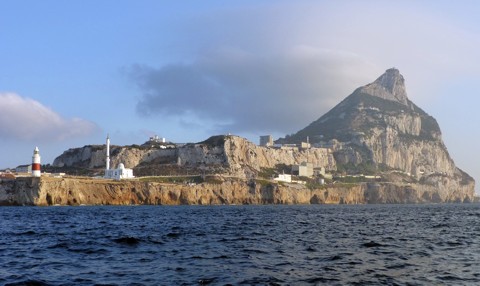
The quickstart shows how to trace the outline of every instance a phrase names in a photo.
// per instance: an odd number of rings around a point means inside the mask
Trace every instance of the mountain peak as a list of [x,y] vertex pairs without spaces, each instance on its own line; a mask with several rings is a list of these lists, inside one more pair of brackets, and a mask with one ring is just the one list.
[[360,92],[385,99],[398,102],[408,106],[408,98],[406,93],[405,82],[404,78],[400,73],[398,69],[394,68],[388,69],[388,70],[372,83],[360,88]]

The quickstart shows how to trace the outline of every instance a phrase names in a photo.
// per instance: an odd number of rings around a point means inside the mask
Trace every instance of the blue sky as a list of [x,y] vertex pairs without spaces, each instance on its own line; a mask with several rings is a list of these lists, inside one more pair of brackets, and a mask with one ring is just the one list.
[[477,125],[480,121],[479,103],[480,51],[480,5],[475,1],[174,1],[53,1],[0,1],[0,142],[2,149],[0,168],[11,167],[30,162],[34,147],[39,146],[44,163],[50,163],[66,149],[91,144],[103,144],[106,134],[110,133],[113,145],[140,144],[155,134],[175,142],[199,142],[214,134],[233,133],[257,142],[259,135],[272,134],[277,138],[297,131],[318,118],[358,87],[373,81],[388,68],[397,67],[405,78],[409,98],[439,121],[447,148],[458,166],[476,178],[480,178],[480,154],[476,143],[479,139]]

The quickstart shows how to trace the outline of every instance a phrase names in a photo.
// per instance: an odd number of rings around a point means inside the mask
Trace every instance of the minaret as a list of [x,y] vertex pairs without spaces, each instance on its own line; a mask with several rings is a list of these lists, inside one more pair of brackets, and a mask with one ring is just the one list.
[[34,152],[32,158],[32,176],[35,177],[40,177],[41,175],[40,164],[40,160],[41,158],[39,154],[39,150],[38,147],[35,147]]
[[106,144],[106,170],[109,170],[110,168],[110,139],[108,134],[107,133]]

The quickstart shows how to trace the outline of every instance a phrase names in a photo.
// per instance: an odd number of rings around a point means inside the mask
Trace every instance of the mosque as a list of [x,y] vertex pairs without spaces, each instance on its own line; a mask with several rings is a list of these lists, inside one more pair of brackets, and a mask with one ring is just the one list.
[[117,180],[124,179],[134,178],[132,169],[125,168],[124,164],[122,163],[119,164],[117,169],[110,169],[110,140],[109,135],[107,135],[106,142],[106,165],[105,174],[104,178]]

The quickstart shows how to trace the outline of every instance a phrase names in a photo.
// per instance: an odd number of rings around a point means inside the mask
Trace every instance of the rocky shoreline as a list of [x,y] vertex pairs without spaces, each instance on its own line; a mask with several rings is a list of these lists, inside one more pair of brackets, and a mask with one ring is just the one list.
[[474,201],[474,194],[469,187],[458,189],[449,193],[439,192],[432,186],[410,184],[402,185],[391,183],[370,183],[330,185],[315,189],[311,189],[303,185],[280,183],[280,184],[262,181],[250,181],[235,179],[227,179],[216,183],[184,184],[161,183],[150,181],[130,180],[118,181],[80,177],[51,178],[47,177],[35,178],[29,177],[0,182],[0,206],[16,206],[91,205],[232,205],[253,204],[257,205],[274,204],[379,204],[390,203],[394,204],[413,203],[465,203]]

